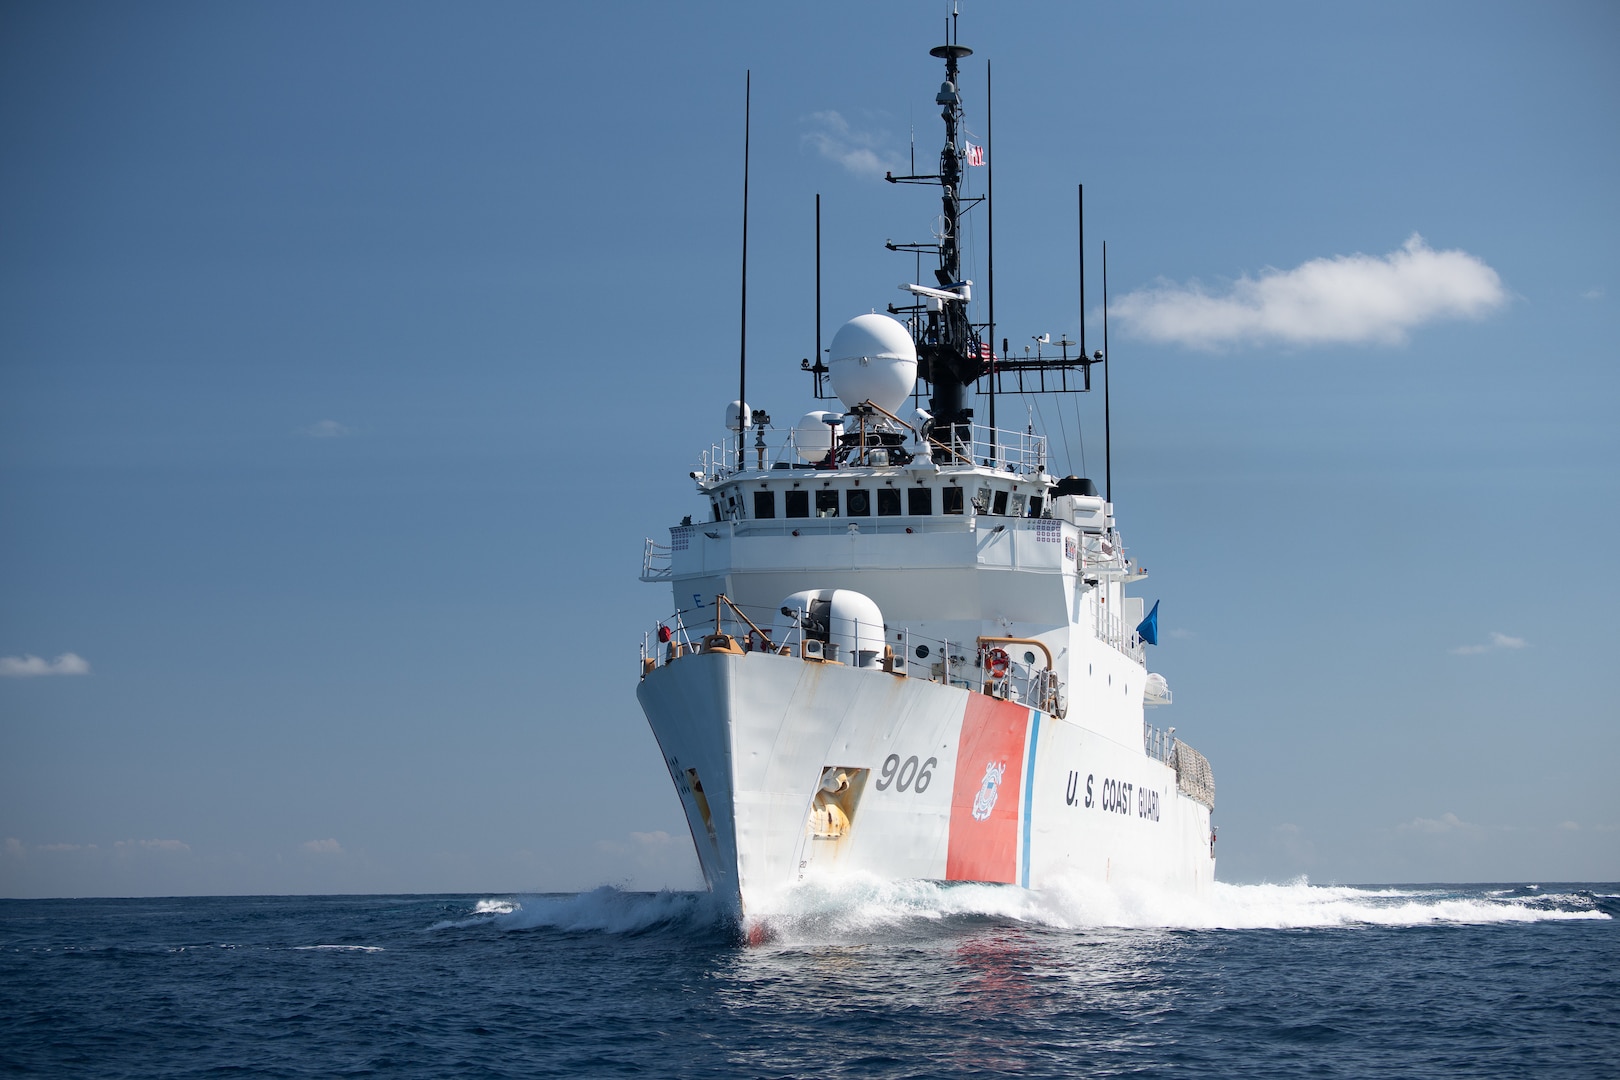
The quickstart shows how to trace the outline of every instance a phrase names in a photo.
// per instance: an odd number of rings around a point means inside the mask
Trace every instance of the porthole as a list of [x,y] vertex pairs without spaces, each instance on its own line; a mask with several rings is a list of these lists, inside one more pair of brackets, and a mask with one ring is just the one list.
[[923,644],[916,647],[915,652],[918,659],[926,659],[930,653],[929,645]]

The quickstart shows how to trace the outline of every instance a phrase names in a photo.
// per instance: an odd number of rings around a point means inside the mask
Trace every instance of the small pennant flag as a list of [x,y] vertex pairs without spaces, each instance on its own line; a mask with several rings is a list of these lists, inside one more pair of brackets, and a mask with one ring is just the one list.
[[1157,645],[1157,617],[1159,601],[1156,600],[1151,611],[1135,630],[1137,634],[1146,644]]
[[965,155],[967,162],[970,166],[981,166],[985,164],[985,151],[984,147],[968,142],[965,145]]

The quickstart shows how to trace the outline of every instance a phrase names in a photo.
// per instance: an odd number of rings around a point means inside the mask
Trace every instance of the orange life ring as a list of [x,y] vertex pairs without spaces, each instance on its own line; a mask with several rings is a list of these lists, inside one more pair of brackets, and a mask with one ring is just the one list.
[[988,674],[991,678],[998,680],[1006,678],[1010,669],[1010,658],[1007,652],[1000,648],[993,648],[985,654],[985,667]]

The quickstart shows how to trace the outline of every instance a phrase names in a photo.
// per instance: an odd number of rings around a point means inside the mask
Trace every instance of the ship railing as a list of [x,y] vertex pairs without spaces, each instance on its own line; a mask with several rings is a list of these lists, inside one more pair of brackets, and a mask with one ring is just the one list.
[[974,423],[972,427],[972,441],[970,456],[973,461],[1000,471],[1007,471],[1022,475],[1033,475],[1046,471],[1046,437],[1034,433],[992,428]]
[[640,580],[647,582],[666,580],[672,576],[673,568],[673,555],[671,546],[657,543],[648,537],[644,544],[643,564]]
[[[715,603],[677,610],[643,635],[640,655],[642,675],[697,652],[718,651],[745,654],[763,652],[879,670],[898,676],[914,677],[1028,704],[1060,716],[1066,714],[1066,690],[1058,674],[1049,668],[1050,652],[1037,644],[1006,644],[1023,639],[986,638],[964,641],[919,635],[906,626],[881,628],[882,648],[862,649],[850,656],[833,638],[862,643],[862,626],[858,620],[828,618],[829,625],[805,632],[812,620],[807,611],[794,612],[785,631],[779,634],[773,626],[779,612],[763,608],[748,610],[721,595]],[[997,647],[1007,654],[1005,666],[992,662],[990,652]]]
[[1149,757],[1174,768],[1175,740],[1174,736],[1175,728],[1162,729],[1144,721],[1144,750]]
[[1119,617],[1099,605],[1094,609],[1093,632],[1098,640],[1116,649],[1139,662],[1145,662],[1145,644],[1135,630]]
[[[953,428],[937,427],[926,439],[904,424],[908,437],[903,449],[915,457],[929,456],[940,465],[977,465],[1022,476],[1033,476],[1046,471],[1046,437],[1032,433],[993,428],[978,424],[959,424]],[[795,469],[810,470],[826,466],[827,453],[825,440],[802,453],[797,429],[750,428],[744,435],[740,449],[736,436],[714,443],[700,455],[697,471],[705,480],[719,480],[738,473]],[[861,448],[842,448],[839,456],[848,465],[882,466],[896,463],[889,456],[890,450],[875,439]]]
[[1122,542],[1117,533],[1109,532],[1102,534],[1090,534],[1083,537],[1079,552],[1081,569],[1091,571],[1111,571],[1122,573],[1128,570]]

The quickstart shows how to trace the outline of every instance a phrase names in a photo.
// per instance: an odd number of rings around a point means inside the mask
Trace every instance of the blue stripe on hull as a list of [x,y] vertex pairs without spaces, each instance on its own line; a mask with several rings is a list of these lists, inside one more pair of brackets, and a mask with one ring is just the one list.
[[1026,755],[1023,789],[1024,798],[1022,835],[1022,860],[1020,882],[1023,887],[1029,888],[1030,858],[1030,846],[1033,805],[1033,788],[1041,715],[1040,711],[1032,709],[1029,745]]

